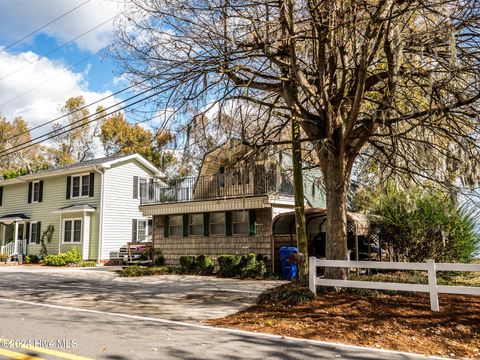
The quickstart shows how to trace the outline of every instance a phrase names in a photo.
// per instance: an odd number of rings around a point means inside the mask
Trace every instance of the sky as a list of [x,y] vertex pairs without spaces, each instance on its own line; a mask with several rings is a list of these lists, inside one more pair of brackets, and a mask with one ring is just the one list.
[[[118,79],[122,76],[116,72],[114,62],[105,54],[112,42],[112,36],[116,20],[123,16],[124,5],[118,0],[0,0],[0,116],[10,120],[20,116],[32,127],[54,118],[60,115],[60,109],[68,98],[81,95],[90,103],[116,92],[127,85]],[[105,107],[113,104],[120,99],[112,97],[100,103]],[[25,36],[42,27],[44,28],[21,41]],[[45,127],[37,131],[33,135],[50,130]],[[63,15],[58,21],[52,21]]]

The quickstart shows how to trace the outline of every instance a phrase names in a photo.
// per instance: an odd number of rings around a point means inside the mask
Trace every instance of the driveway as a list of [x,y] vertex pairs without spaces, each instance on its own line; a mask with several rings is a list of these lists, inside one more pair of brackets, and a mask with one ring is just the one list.
[[0,297],[88,309],[182,321],[198,321],[226,316],[254,305],[259,294],[266,289],[282,283],[277,281],[253,281],[196,276],[171,275],[135,278],[120,278],[112,268],[49,268],[37,266],[17,266],[13,267],[0,267]]

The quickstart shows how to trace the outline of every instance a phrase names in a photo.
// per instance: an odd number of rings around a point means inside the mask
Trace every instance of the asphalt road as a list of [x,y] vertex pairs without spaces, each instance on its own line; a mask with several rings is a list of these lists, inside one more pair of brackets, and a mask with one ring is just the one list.
[[[42,272],[35,273],[10,270],[0,272],[0,358],[12,358],[25,360],[48,359],[69,359],[74,360],[97,359],[262,359],[268,358],[297,359],[317,358],[322,359],[418,359],[423,357],[406,354],[387,352],[341,345],[331,345],[319,342],[265,335],[211,327],[192,320],[192,316],[209,317],[216,313],[214,307],[228,300],[223,299],[219,302],[202,300],[197,304],[187,297],[180,297],[179,292],[183,289],[195,294],[191,287],[196,278],[187,278],[175,285],[159,278],[139,281],[136,285],[116,280],[111,274],[99,273],[95,275],[82,273]],[[262,283],[217,283],[207,281],[195,291],[202,293],[199,289],[218,289],[220,297],[246,296],[244,292],[253,291]],[[186,301],[177,307],[170,306],[168,312],[162,312],[162,303],[168,296],[168,287],[172,289],[171,296],[178,301]],[[118,295],[123,291],[131,290],[134,301],[142,301],[133,310],[121,302],[125,297]],[[182,314],[190,305],[199,307],[188,315]],[[21,285],[8,284],[14,279],[21,281]],[[112,296],[107,302],[102,298],[110,292]],[[161,289],[161,298],[151,296],[156,294]],[[141,313],[142,304],[149,308]],[[101,298],[90,297],[98,292]],[[149,294],[151,299],[141,299]],[[76,304],[75,295],[80,299]],[[70,277],[71,284],[65,279]]]
[[74,268],[50,268],[35,266],[37,267],[0,267],[0,296],[53,304],[155,317],[174,320],[195,321],[222,317],[247,308],[255,304],[256,299],[266,288],[278,285],[276,281],[249,281],[211,277],[174,275],[134,278],[121,278],[107,268],[78,269]]

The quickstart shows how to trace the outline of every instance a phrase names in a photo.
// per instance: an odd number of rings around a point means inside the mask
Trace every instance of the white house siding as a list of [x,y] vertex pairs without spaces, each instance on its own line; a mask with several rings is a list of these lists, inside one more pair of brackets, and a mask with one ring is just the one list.
[[[0,215],[19,213],[23,213],[29,217],[31,221],[41,221],[41,230],[42,234],[47,228],[51,223],[55,230],[51,242],[46,244],[47,248],[49,254],[57,254],[59,250],[59,241],[61,241],[61,214],[56,213],[52,213],[60,208],[72,205],[83,204],[88,204],[98,209],[100,196],[100,176],[96,172],[95,177],[94,197],[75,198],[66,200],[66,189],[67,175],[62,175],[43,178],[43,201],[40,203],[28,203],[28,182],[17,184],[3,184],[3,201],[0,207]],[[92,220],[90,227],[90,257],[95,260],[98,246],[98,234],[99,224],[98,220],[99,212],[91,213]],[[27,254],[38,254],[40,250],[40,245],[30,243],[27,247]],[[82,170],[77,174],[81,174],[89,171]],[[79,245],[77,250],[82,251]]]
[[[122,162],[105,171],[104,202],[104,215],[103,242],[101,259],[105,260],[117,258],[120,247],[121,247],[132,240],[132,219],[146,219],[139,210],[140,199],[133,199],[133,180],[135,175],[141,178],[150,178],[154,175],[147,169],[134,159],[128,162]],[[138,189],[138,197],[140,197],[140,186]]]

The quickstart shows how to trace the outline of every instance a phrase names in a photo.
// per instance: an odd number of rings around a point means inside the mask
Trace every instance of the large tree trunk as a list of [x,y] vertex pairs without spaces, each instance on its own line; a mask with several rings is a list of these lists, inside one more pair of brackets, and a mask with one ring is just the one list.
[[[347,192],[349,181],[350,172],[348,168],[346,157],[342,147],[341,141],[338,138],[333,141],[333,148],[322,150],[323,169],[326,192],[327,222],[326,245],[326,258],[329,260],[347,260]],[[346,268],[326,268],[326,277],[336,279],[346,279]]]
[[292,118],[292,153],[293,171],[294,195],[295,205],[296,235],[298,251],[304,255],[304,261],[299,264],[299,283],[308,283],[308,242],[306,228],[304,197],[304,189],[302,168],[303,166],[300,138],[301,134],[299,121],[294,115]]

